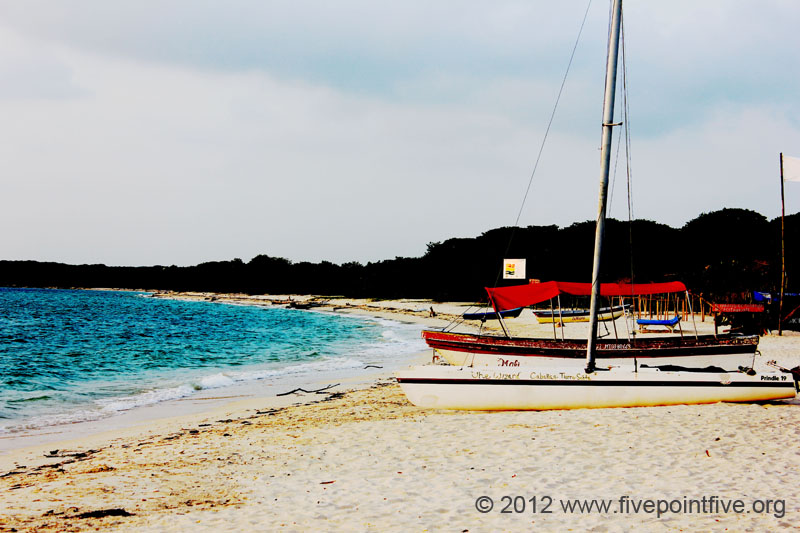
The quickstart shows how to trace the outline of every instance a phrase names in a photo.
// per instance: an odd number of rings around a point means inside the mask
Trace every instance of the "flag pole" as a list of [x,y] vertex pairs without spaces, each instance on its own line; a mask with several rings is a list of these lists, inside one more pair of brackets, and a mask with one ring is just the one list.
[[782,311],[784,295],[785,279],[785,252],[784,223],[785,211],[784,188],[783,155],[781,151],[780,156],[780,171],[781,193],[781,251],[782,255],[781,260],[782,265],[781,276],[780,298],[779,305],[778,328],[778,333],[780,337],[782,334]]

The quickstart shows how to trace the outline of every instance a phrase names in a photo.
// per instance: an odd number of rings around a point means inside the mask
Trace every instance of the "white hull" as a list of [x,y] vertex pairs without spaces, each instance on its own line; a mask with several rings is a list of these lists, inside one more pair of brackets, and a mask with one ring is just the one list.
[[[549,368],[556,367],[579,368],[585,367],[586,362],[584,357],[576,358],[536,356],[497,355],[459,351],[436,348],[433,354],[454,366],[495,367],[515,368],[520,367],[542,367]],[[636,363],[640,365],[656,366],[661,365],[676,365],[693,368],[704,368],[710,366],[714,366],[733,371],[737,370],[741,366],[750,368],[754,367],[756,354],[752,353],[734,353],[730,354],[696,355],[655,357],[645,357],[637,358]],[[597,359],[598,365],[610,367],[619,367],[632,369],[634,365],[633,357],[620,357],[618,358],[603,358]]]
[[411,403],[424,408],[479,410],[534,410],[629,407],[726,402],[748,402],[795,398],[796,386],[791,373],[771,372],[750,376],[740,373],[670,372],[648,369],[637,371],[615,369],[588,374],[573,367],[542,370],[525,369],[455,367],[443,365],[417,366],[397,373],[398,382]]

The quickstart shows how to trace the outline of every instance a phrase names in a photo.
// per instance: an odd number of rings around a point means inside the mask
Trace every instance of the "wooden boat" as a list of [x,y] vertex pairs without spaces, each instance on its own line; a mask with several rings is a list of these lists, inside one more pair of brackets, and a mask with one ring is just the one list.
[[[543,324],[556,323],[589,322],[589,309],[575,309],[545,310],[534,309],[533,312],[538,322]],[[613,320],[623,315],[627,309],[626,306],[619,305],[612,307],[605,307],[598,310],[598,320],[603,321]]]
[[507,310],[499,312],[493,311],[470,313],[464,313],[461,317],[465,320],[479,320],[483,321],[488,320],[497,320],[499,315],[503,318],[518,318],[524,308],[520,307],[519,308]]
[[[452,365],[519,367],[517,366],[579,366],[584,363],[587,346],[587,339],[554,339],[517,337],[511,338],[494,335],[483,335],[430,330],[424,330],[422,335],[427,344],[434,350],[434,355]],[[754,367],[759,336],[721,335],[700,335],[679,337],[636,337],[632,339],[603,339],[596,347],[596,358],[604,364],[613,366],[630,365],[636,360],[650,364],[675,364],[694,367],[718,366],[735,371],[739,366]]]
[[323,306],[325,302],[315,301],[291,301],[288,305],[289,308],[302,310],[306,310],[314,308]]
[[[433,350],[435,358],[441,358],[453,365],[502,366],[559,365],[581,365],[585,356],[588,340],[581,339],[512,337],[505,335],[463,333],[441,330],[423,330],[422,337]],[[754,367],[759,337],[731,335],[699,335],[695,333],[681,336],[659,337],[640,336],[627,339],[604,339],[597,345],[596,356],[604,364],[617,366],[646,358],[650,364],[674,364],[703,367],[713,365],[735,371],[740,366]],[[585,295],[591,291],[590,283],[550,282],[499,288],[485,288],[495,309],[500,310],[535,304],[564,294]],[[605,283],[600,286],[600,293],[608,296],[639,295],[686,292],[686,286],[680,282],[636,284]]]
[[482,410],[534,410],[630,407],[727,402],[746,402],[790,399],[795,397],[797,384],[791,373],[772,372],[750,375],[746,373],[665,371],[654,368],[596,370],[588,374],[579,368],[526,369],[511,369],[503,367],[473,368],[444,365],[429,365],[398,372],[397,380],[411,403],[423,408]]
[[[794,398],[798,387],[797,381],[800,370],[760,373],[744,368],[742,372],[730,372],[725,369],[705,369],[697,372],[682,370],[662,370],[658,368],[641,368],[637,358],[623,368],[598,368],[597,361],[600,346],[597,341],[598,304],[604,285],[599,282],[608,190],[612,128],[615,124],[613,114],[622,8],[622,0],[612,0],[603,113],[601,149],[601,178],[592,275],[590,309],[589,334],[586,344],[586,368],[521,366],[513,368],[506,366],[477,367],[438,365],[419,366],[397,373],[397,379],[408,399],[417,406],[431,408],[483,410],[527,409],[531,410],[649,406],[660,405],[763,401]],[[489,289],[490,301],[497,312],[520,306],[518,302],[511,304],[521,296],[559,294],[558,282],[547,284]]]

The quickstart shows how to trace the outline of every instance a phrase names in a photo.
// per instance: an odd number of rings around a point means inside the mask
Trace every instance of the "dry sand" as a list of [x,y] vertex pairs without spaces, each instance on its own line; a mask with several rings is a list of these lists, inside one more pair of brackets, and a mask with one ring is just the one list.
[[[153,422],[146,426],[69,442],[16,450],[0,459],[0,531],[48,531],[118,530],[129,531],[243,530],[270,531],[489,531],[535,529],[550,531],[674,531],[764,531],[795,527],[800,517],[800,489],[794,474],[800,464],[800,402],[562,411],[481,413],[422,410],[411,406],[391,379],[384,379],[371,388],[340,394],[304,396],[315,403],[274,409],[272,399],[252,400],[200,415]],[[759,350],[791,366],[798,364],[800,336],[764,337]],[[570,512],[563,507],[573,500],[611,501],[608,511]],[[423,302],[400,302],[419,320],[426,320]],[[495,504],[490,512],[478,512],[476,499],[489,496]],[[657,516],[656,507],[671,504],[673,510]],[[432,305],[441,313],[460,308]],[[94,518],[96,511],[111,511],[111,516]]]

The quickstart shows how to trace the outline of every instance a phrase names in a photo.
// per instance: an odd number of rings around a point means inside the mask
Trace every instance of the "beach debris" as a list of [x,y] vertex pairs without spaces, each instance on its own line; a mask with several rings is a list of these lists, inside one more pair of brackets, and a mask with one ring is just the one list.
[[101,518],[109,516],[134,516],[134,514],[127,511],[123,508],[110,508],[108,509],[104,509],[86,512],[75,515],[74,518]]
[[706,455],[709,457],[710,457],[710,454],[708,450],[705,450]]
[[340,385],[339,383],[336,384],[331,384],[327,386],[317,389],[308,390],[301,388],[297,388],[291,391],[276,394],[276,396],[284,396],[295,393],[301,392],[311,394],[311,393],[322,394],[328,394],[324,391]]
[[366,365],[364,368],[364,369],[373,368],[381,369],[383,368],[382,366],[374,365]]
[[85,471],[83,472],[86,473],[95,473],[108,472],[116,470],[114,467],[108,465],[102,464],[98,466]]
[[319,483],[323,485],[329,484],[331,484],[335,483],[335,480],[330,480],[332,481],[324,481]]
[[72,457],[78,459],[82,459],[87,457],[91,454],[99,452],[99,450],[95,450],[91,449],[84,452],[74,452],[62,451],[57,449],[43,455],[46,457],[52,458],[56,457],[61,458],[68,457]]

